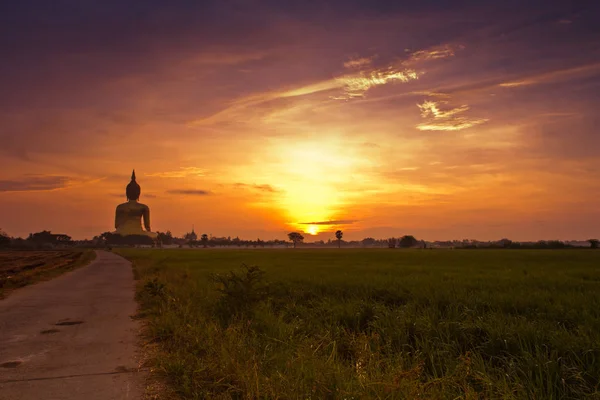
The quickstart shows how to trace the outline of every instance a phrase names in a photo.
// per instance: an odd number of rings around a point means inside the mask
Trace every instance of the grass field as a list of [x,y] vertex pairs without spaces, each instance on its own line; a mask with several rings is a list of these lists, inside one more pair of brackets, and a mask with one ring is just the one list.
[[[148,321],[148,334],[159,348],[152,362],[179,396],[186,399],[525,399],[600,399],[600,251],[584,250],[535,251],[519,250],[275,250],[128,250],[118,251],[134,262],[143,317]],[[241,268],[242,264],[259,266],[264,275]],[[238,278],[225,274],[233,269]]]
[[2,250],[0,253],[0,299],[7,295],[12,290],[43,280],[49,279],[80,266],[89,263],[95,256],[95,252],[88,250],[81,251],[65,250],[27,251],[15,250]]

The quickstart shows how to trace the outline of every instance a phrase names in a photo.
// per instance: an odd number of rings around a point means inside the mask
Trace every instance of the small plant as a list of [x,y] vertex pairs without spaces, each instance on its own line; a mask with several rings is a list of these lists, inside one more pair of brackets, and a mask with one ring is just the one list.
[[218,285],[217,291],[221,293],[219,304],[228,315],[247,312],[256,304],[267,299],[269,292],[268,285],[263,282],[264,272],[257,266],[249,266],[242,263],[243,273],[239,275],[232,271],[225,275],[219,274],[211,274],[210,279]]
[[145,283],[144,287],[144,291],[146,291],[150,296],[155,297],[163,297],[166,293],[166,288],[165,284],[161,282],[156,277],[151,280]]

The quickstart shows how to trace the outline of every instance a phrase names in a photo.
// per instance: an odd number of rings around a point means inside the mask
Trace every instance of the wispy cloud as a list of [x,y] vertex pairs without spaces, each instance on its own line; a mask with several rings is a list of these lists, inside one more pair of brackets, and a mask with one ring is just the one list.
[[28,175],[18,180],[0,180],[0,192],[13,192],[36,191],[47,191],[63,189],[71,185],[73,181],[72,179],[66,176],[42,175]]
[[191,176],[205,176],[206,170],[201,168],[193,167],[182,167],[178,170],[162,172],[158,172],[144,175],[150,177],[173,178],[183,178]]
[[344,62],[343,65],[349,72],[330,79],[311,83],[306,85],[247,96],[233,101],[227,108],[207,117],[191,121],[189,126],[209,125],[218,122],[228,120],[249,108],[261,105],[274,100],[288,98],[311,95],[324,92],[338,91],[338,94],[332,94],[327,98],[335,100],[341,100],[362,99],[371,88],[394,83],[407,83],[418,79],[426,72],[413,68],[422,62],[455,56],[455,47],[450,45],[442,45],[435,47],[417,51],[411,54],[407,60],[393,62],[380,67],[375,67],[373,63],[377,56],[353,58]]
[[421,104],[417,104],[421,112],[421,116],[427,121],[417,125],[417,129],[421,130],[442,131],[455,131],[465,129],[487,122],[487,119],[475,118],[471,118],[463,114],[470,109],[468,105],[462,105],[455,108],[443,109],[442,107],[448,103],[448,101],[436,101],[426,100]]
[[398,170],[402,171],[415,171],[420,169],[420,167],[403,167]]
[[411,54],[409,59],[405,64],[411,64],[417,62],[440,59],[456,56],[455,55],[456,48],[461,49],[465,46],[453,46],[449,44],[443,44],[445,45],[436,46],[428,49],[416,51]]
[[501,83],[497,86],[504,87],[517,87],[522,86],[529,85],[534,83],[534,81],[528,80],[524,80],[522,81],[517,81]]
[[454,56],[456,47],[448,44],[438,46],[413,52],[408,59],[401,62],[391,64],[386,67],[377,69],[364,67],[371,67],[374,57],[365,57],[356,59],[352,59],[344,63],[344,67],[351,69],[362,69],[358,74],[346,75],[335,79],[341,83],[345,94],[331,97],[337,100],[345,100],[364,97],[365,93],[373,87],[383,85],[394,82],[399,82],[406,83],[410,81],[420,79],[418,78],[426,72],[418,71],[413,68],[416,64],[426,61],[446,58]]
[[265,192],[275,193],[279,193],[282,192],[271,185],[267,184],[250,184],[240,183],[236,183],[233,185],[239,188],[247,188]]
[[418,80],[420,73],[412,69],[404,68],[387,67],[389,68],[370,71],[362,71],[357,74],[343,76],[336,79],[345,92],[341,95],[331,97],[338,100],[347,100],[355,98],[362,98],[368,90],[374,87],[383,85],[394,82],[399,82],[406,83],[413,80]]
[[352,224],[358,222],[358,220],[329,220],[331,221],[327,221],[307,222],[303,222],[297,224],[301,225],[347,225]]
[[213,193],[209,191],[200,189],[177,189],[173,190],[170,190],[166,193],[173,194],[187,195],[198,196],[205,196],[212,195]]
[[372,64],[373,60],[376,56],[372,56],[370,57],[352,58],[343,64],[345,68],[350,69],[358,69],[363,68]]
[[503,87],[515,87],[546,83],[555,82],[564,79],[570,78],[577,75],[583,76],[596,73],[600,70],[600,63],[593,63],[565,69],[551,71],[532,76],[530,76],[512,81],[500,83],[498,86]]

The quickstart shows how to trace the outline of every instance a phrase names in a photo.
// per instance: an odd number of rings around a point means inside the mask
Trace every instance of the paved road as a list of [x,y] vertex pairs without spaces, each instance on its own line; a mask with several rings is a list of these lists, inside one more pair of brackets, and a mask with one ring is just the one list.
[[136,358],[139,323],[130,318],[136,313],[136,304],[134,300],[134,281],[130,263],[124,259],[111,253],[100,251],[95,261],[90,264],[52,280],[20,289],[0,302],[0,400],[59,399],[107,400],[112,399],[142,399],[144,376],[138,369]]

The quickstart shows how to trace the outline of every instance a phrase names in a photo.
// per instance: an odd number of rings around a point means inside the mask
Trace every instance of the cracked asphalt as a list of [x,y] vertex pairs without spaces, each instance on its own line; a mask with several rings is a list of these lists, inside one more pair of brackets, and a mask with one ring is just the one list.
[[145,372],[138,367],[137,346],[140,323],[132,318],[136,313],[137,305],[134,299],[134,282],[131,264],[120,256],[99,250],[96,259],[90,264],[51,280],[17,290],[4,300],[0,300],[0,400],[67,399],[101,400],[110,399],[141,399],[144,391]]

